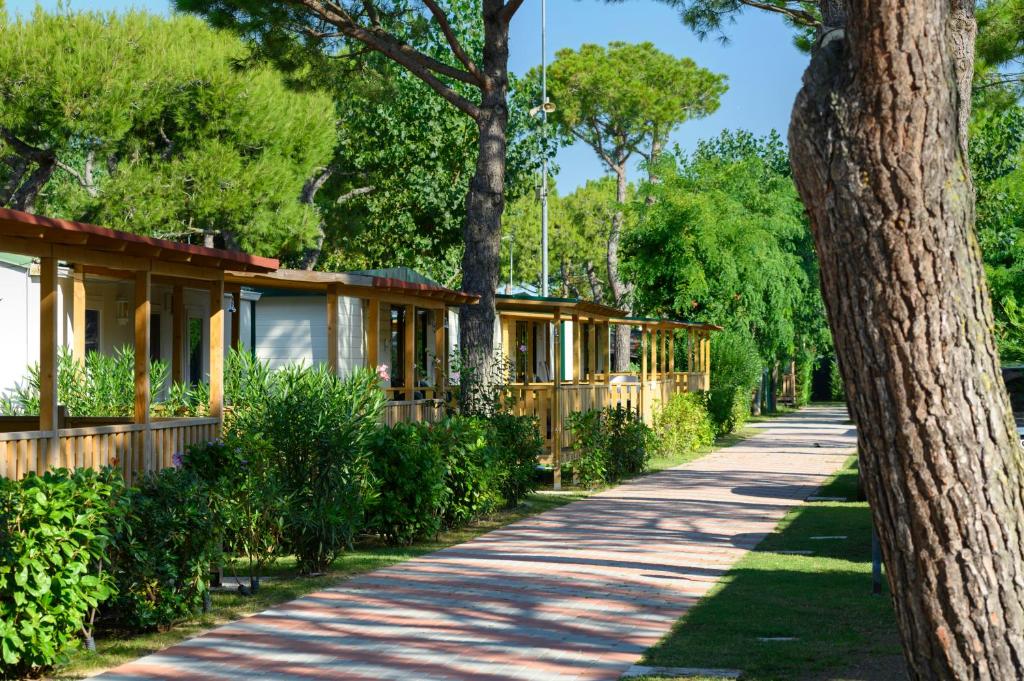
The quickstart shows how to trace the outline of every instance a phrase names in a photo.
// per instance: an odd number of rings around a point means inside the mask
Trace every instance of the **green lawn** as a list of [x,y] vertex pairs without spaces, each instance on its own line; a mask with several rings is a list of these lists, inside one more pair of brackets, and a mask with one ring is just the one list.
[[[668,636],[647,652],[643,664],[665,667],[692,667],[742,670],[747,681],[763,681],[811,679],[869,679],[873,681],[900,678],[901,662],[899,643],[889,595],[872,595],[869,510],[866,503],[852,501],[840,503],[805,503],[788,514],[775,531],[730,571],[726,577],[677,624]],[[852,461],[822,489],[820,495],[856,498],[856,472]],[[813,555],[790,555],[779,552],[789,550],[813,550]],[[846,535],[846,540],[816,540],[811,537]],[[765,637],[794,637],[796,641],[761,641]]]
[[[81,650],[74,654],[69,664],[55,671],[50,679],[78,679],[152,653],[217,626],[338,583],[349,577],[398,563],[449,546],[465,542],[477,536],[523,518],[567,504],[586,496],[586,492],[568,492],[556,495],[540,493],[531,495],[516,509],[497,513],[468,527],[443,533],[434,541],[420,542],[408,547],[385,547],[374,541],[368,540],[358,543],[353,551],[347,552],[336,561],[327,575],[312,578],[295,576],[294,559],[284,558],[266,570],[266,574],[279,577],[263,584],[255,596],[244,597],[234,592],[214,592],[212,611],[192,621],[178,625],[168,631],[123,637],[104,636],[102,632],[97,636],[97,651],[93,653]],[[234,583],[227,576],[225,582]]]

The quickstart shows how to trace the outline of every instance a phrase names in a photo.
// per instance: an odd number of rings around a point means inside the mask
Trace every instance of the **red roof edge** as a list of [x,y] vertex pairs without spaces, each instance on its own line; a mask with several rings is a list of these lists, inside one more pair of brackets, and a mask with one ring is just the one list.
[[479,301],[479,296],[442,287],[433,286],[425,283],[411,282],[399,279],[374,276],[373,283],[374,287],[405,289],[407,290],[440,292],[456,296],[467,301]]
[[240,252],[182,243],[115,230],[91,224],[56,218],[48,217],[0,207],[0,223],[7,221],[27,225],[39,226],[64,232],[82,233],[180,252],[229,261],[236,264],[242,264],[255,268],[271,271],[280,268],[278,259],[262,257]]

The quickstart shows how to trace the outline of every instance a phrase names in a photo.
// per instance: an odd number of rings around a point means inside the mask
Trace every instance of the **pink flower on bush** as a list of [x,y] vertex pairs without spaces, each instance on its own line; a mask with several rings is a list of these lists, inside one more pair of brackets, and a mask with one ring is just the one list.
[[523,353],[526,353],[528,348],[526,344],[521,344],[519,347],[519,351]]
[[179,469],[183,467],[185,457],[185,453],[180,451],[174,453],[172,457],[172,463],[175,468]]
[[379,379],[383,381],[390,381],[389,365],[385,364],[382,364],[376,367],[376,373]]
[[461,378],[460,373],[459,371],[452,371],[450,374],[450,378],[452,382],[459,383]]

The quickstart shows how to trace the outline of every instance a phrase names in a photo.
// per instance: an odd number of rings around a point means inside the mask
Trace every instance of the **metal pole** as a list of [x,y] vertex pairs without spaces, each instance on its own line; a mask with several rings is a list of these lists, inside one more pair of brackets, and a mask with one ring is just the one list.
[[541,223],[542,233],[542,278],[541,287],[543,296],[549,296],[548,243],[548,162],[546,154],[546,123],[547,119],[546,68],[546,0],[541,0],[541,70],[542,108],[541,112],[542,118],[542,139],[545,149],[545,153],[542,163],[541,203],[542,207]]
[[513,291],[514,254],[514,233],[512,233],[509,238],[510,242],[510,261],[509,280],[507,293],[511,295]]

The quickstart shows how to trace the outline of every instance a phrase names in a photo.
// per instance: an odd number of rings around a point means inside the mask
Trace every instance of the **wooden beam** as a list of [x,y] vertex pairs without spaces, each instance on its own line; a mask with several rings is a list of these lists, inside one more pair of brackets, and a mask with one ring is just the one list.
[[573,313],[572,318],[573,340],[573,384],[579,384],[581,376],[582,347],[581,338],[581,325],[579,316]]
[[368,299],[366,306],[366,310],[364,318],[364,338],[367,367],[374,372],[379,364],[379,342],[380,314],[381,304],[379,300],[375,299]]
[[339,368],[338,356],[339,352],[339,299],[337,287],[333,284],[328,286],[326,299],[327,309],[327,366],[332,373],[338,376]]
[[52,433],[45,442],[46,468],[59,467],[58,410],[57,374],[58,368],[58,261],[51,257],[43,257],[40,263],[40,318],[39,409],[39,430]]
[[210,289],[209,296],[210,304],[209,327],[209,371],[210,401],[209,410],[210,416],[219,419],[223,419],[224,399],[224,314],[223,306],[224,290],[224,280],[218,280]]
[[434,335],[435,353],[434,365],[435,387],[438,392],[435,397],[441,397],[445,388],[446,377],[445,364],[447,353],[445,345],[445,330],[444,326],[445,316],[446,312],[442,309],[434,311]]
[[[151,334],[151,280],[149,271],[136,273],[134,291],[134,423],[148,425],[150,421],[151,390],[150,381],[150,362],[149,353]],[[137,469],[143,471],[151,470],[152,442],[152,431],[147,427],[142,433],[142,451],[134,453],[133,462],[134,466],[129,466],[129,476]]]
[[226,291],[230,294],[234,311],[231,315],[231,328],[230,347],[237,352],[241,347],[241,330],[240,326],[241,322],[241,288],[237,286],[226,287]]
[[676,334],[675,331],[671,331],[669,337],[669,352],[668,356],[669,364],[669,371],[674,377],[675,371],[675,338]]
[[551,452],[553,471],[553,486],[555,490],[561,489],[561,471],[560,464],[563,422],[562,421],[560,404],[561,392],[561,344],[562,340],[560,311],[556,310],[554,314],[554,329],[553,333],[554,347],[553,370],[553,382],[551,414],[552,427]]
[[499,314],[499,320],[501,332],[501,350],[506,359],[511,363],[513,374],[515,371],[515,356],[512,330],[514,323],[509,317],[503,314]]
[[648,379],[648,332],[645,327],[641,326],[641,378],[642,384],[646,383]]
[[597,369],[598,365],[597,357],[598,325],[593,321],[587,325],[588,355],[588,381],[592,383],[596,380]]
[[416,321],[415,306],[411,305],[405,306],[404,360],[405,388],[407,395],[406,399],[412,400],[416,382],[415,379],[415,331]]
[[75,264],[74,268],[73,281],[72,320],[73,352],[74,359],[84,366],[86,357],[86,325],[85,318],[86,304],[85,275],[83,266]]
[[184,340],[187,321],[184,300],[184,288],[181,284],[173,286],[172,297],[172,338],[171,365],[172,381],[176,383],[184,383],[185,347]]
[[662,328],[661,333],[661,369],[663,376],[667,376],[669,374],[668,341],[668,336],[670,335],[670,331],[666,328]]
[[525,341],[526,350],[525,357],[525,367],[524,384],[529,385],[531,381],[535,382],[535,374],[534,370],[535,366],[535,347],[534,343],[535,333],[535,322],[529,320],[525,325],[525,330],[526,334]]

